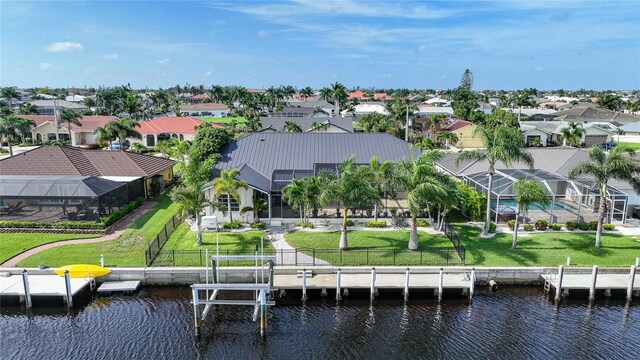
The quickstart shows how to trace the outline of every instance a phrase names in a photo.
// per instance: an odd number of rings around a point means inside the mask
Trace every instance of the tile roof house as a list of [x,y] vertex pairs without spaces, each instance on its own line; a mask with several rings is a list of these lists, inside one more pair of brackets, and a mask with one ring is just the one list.
[[[213,178],[219,177],[221,170],[239,169],[238,179],[246,181],[249,186],[248,190],[240,190],[241,201],[232,205],[233,218],[242,218],[238,212],[240,208],[251,205],[253,196],[265,197],[269,205],[269,210],[259,216],[266,218],[293,218],[293,210],[282,200],[281,191],[292,179],[312,176],[323,169],[336,171],[336,166],[353,155],[357,164],[368,164],[372,156],[376,156],[380,161],[398,161],[402,159],[409,160],[412,154],[419,157],[420,153],[418,148],[389,134],[378,133],[252,133],[229,143],[221,149],[221,157],[213,170]],[[215,196],[212,189],[208,189],[208,195],[212,200]],[[225,215],[219,212],[214,214],[221,220]],[[207,209],[207,215],[212,214],[212,209]],[[227,200],[218,198],[218,202]]]
[[83,116],[79,119],[82,126],[71,124],[71,137],[69,140],[69,130],[66,123],[59,122],[59,127],[56,131],[55,126],[55,119],[54,115],[17,115],[21,118],[33,120],[37,125],[31,131],[33,141],[40,142],[56,140],[56,133],[57,131],[59,139],[67,141],[74,146],[88,145],[96,143],[96,136],[94,132],[97,127],[103,127],[110,121],[118,118],[114,116]]
[[352,100],[357,99],[362,101],[371,100],[371,95],[366,92],[358,90],[356,91],[350,92],[347,97],[347,100]]
[[[165,116],[142,122],[136,129],[142,136],[142,140],[131,138],[127,139],[131,142],[139,142],[146,146],[155,146],[159,140],[165,140],[169,138],[191,141],[195,138],[196,132],[196,127],[204,123],[204,121],[191,117],[167,117]],[[224,128],[222,125],[210,123],[211,127]]]
[[226,117],[229,112],[229,109],[227,105],[219,103],[200,103],[198,104],[188,104],[180,106],[180,112],[185,116],[217,117],[218,118],[222,117]]

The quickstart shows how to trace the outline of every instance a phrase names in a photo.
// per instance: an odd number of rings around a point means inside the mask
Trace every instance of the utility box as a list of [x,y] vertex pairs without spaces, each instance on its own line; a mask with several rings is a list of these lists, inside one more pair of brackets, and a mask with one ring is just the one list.
[[218,225],[217,220],[217,216],[203,216],[201,220],[201,225],[203,229],[211,229],[216,230]]

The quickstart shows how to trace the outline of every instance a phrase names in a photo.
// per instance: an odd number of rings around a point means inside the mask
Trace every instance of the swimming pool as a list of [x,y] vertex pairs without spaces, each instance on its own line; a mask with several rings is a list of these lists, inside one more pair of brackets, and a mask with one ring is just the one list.
[[[556,210],[575,210],[570,206],[560,202],[555,202],[552,207],[551,203],[546,207],[538,203],[534,203],[529,205],[529,210],[551,210],[549,209]],[[501,199],[499,203],[501,205],[505,205],[509,206],[516,207],[516,199]],[[495,210],[495,202],[494,200],[492,207]]]

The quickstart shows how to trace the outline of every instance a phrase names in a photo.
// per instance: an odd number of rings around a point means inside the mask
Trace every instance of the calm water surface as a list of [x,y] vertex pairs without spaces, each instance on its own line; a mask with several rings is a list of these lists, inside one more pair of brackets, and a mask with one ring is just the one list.
[[368,300],[348,300],[336,306],[333,300],[313,300],[302,306],[295,298],[268,311],[268,330],[266,340],[258,336],[258,324],[251,321],[253,309],[246,307],[220,307],[204,321],[200,339],[194,338],[193,317],[189,288],[146,288],[131,296],[99,297],[79,309],[68,312],[60,306],[35,309],[28,317],[20,307],[3,306],[0,312],[0,359],[192,359],[203,358],[251,359],[258,358],[285,359],[422,359],[439,358],[462,359],[640,359],[640,301],[627,305],[623,301],[599,300],[590,307],[582,300],[571,300],[557,308],[544,297],[541,288],[503,287],[496,293],[479,292],[470,306],[461,299],[446,299],[440,306],[433,299],[411,300],[406,305],[397,297],[376,300],[371,307]]

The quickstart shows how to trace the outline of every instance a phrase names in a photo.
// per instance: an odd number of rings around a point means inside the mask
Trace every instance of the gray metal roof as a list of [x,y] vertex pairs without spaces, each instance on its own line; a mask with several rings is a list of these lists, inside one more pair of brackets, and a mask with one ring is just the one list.
[[214,168],[213,177],[218,176],[220,171],[235,168],[240,170],[239,178],[264,191],[269,191],[270,187],[265,187],[264,180],[271,180],[275,170],[302,170],[315,171],[317,164],[337,164],[355,154],[357,163],[368,163],[371,157],[376,156],[380,161],[410,159],[412,150],[416,157],[421,154],[418,148],[389,134],[381,133],[253,133],[228,143],[221,151],[221,158]]
[[266,129],[271,128],[276,131],[283,131],[286,122],[289,121],[298,124],[304,133],[305,132],[312,130],[312,125],[314,122],[320,124],[328,123],[339,128],[343,129],[348,132],[353,132],[353,117],[341,117],[339,118],[323,117],[261,117],[260,121],[262,125],[262,129]]
[[97,197],[122,187],[126,187],[126,183],[122,183],[91,176],[32,176],[10,175],[2,175],[0,178],[0,197],[22,197],[27,198],[31,197],[44,198],[48,198],[52,197],[57,198],[90,198]]
[[615,121],[621,123],[630,123],[640,121],[640,117],[616,111],[608,110],[608,109],[585,106],[578,106],[555,113],[557,120],[582,122],[601,121]]
[[621,127],[622,130],[630,132],[640,132],[640,120],[639,122],[631,123],[628,124]]

